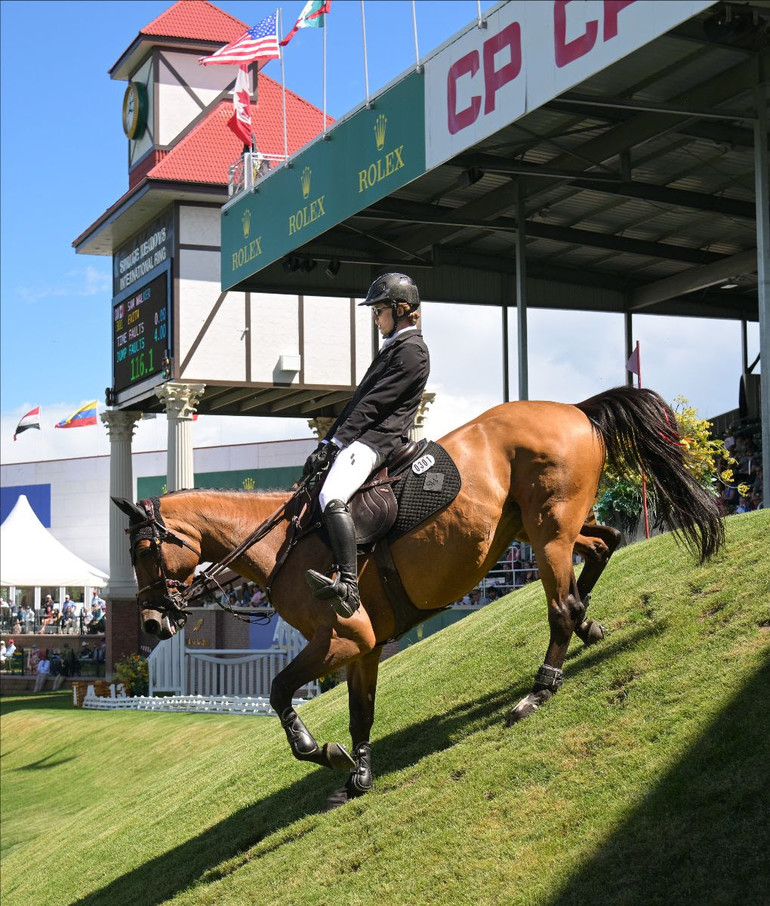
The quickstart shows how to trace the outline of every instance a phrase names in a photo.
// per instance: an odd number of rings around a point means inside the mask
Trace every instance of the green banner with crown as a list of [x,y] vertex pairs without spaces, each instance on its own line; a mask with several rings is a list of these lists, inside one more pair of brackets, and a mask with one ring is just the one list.
[[309,148],[292,158],[292,167],[283,167],[258,183],[255,191],[245,192],[222,212],[221,284],[223,290],[233,289],[241,282],[305,243],[416,178],[425,172],[424,75],[414,72],[374,99],[373,107],[360,110],[330,129],[327,140],[318,139]]

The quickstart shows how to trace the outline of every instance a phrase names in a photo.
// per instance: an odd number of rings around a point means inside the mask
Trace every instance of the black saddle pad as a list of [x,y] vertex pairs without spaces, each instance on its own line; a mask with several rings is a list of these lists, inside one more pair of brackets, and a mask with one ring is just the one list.
[[393,541],[412,530],[432,515],[447,506],[455,499],[461,487],[461,480],[459,472],[453,461],[445,449],[432,440],[407,470],[400,481],[396,482],[394,489],[398,504],[398,514],[392,529],[388,534],[388,540]]

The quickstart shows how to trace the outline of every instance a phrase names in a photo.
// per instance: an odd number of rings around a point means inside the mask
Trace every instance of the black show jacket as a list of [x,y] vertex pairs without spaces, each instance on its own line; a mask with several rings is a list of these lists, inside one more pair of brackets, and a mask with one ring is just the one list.
[[334,437],[345,448],[357,439],[387,458],[393,450],[406,440],[421,401],[430,371],[429,353],[420,331],[409,331],[381,350],[373,360],[350,401],[328,432],[325,439],[331,441]]

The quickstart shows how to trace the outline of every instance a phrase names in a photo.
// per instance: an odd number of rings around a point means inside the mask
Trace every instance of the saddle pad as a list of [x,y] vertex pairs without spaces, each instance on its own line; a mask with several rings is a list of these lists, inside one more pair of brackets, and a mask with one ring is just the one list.
[[[436,442],[431,441],[413,465],[396,484],[394,488],[398,503],[398,514],[393,527],[388,534],[388,539],[392,542],[413,529],[439,510],[447,506],[455,499],[461,487],[461,478],[456,466],[447,452]],[[414,467],[426,466],[428,456],[436,461],[417,474]]]

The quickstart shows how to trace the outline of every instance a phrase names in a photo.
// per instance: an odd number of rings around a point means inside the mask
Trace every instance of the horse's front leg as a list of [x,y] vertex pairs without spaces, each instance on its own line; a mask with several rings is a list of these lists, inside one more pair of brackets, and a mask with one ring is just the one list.
[[[295,692],[304,685],[337,670],[372,650],[374,643],[373,633],[365,612],[358,613],[345,622],[350,633],[349,637],[342,637],[332,632],[330,627],[320,627],[310,642],[287,667],[276,676],[272,684],[270,698],[271,706],[279,716],[293,754],[299,760],[308,761],[336,770],[348,770],[356,768],[356,762],[342,745],[333,742],[319,745],[294,709],[292,703]],[[359,623],[358,631],[354,628],[353,623]]]
[[373,775],[370,737],[374,719],[375,700],[379,663],[383,648],[379,646],[370,653],[348,665],[346,669],[349,701],[350,730],[355,765],[345,785],[331,794],[326,803],[327,810],[338,807],[348,801],[370,792],[373,786]]
[[582,624],[585,612],[572,566],[572,545],[566,546],[562,540],[556,540],[538,550],[535,543],[536,557],[548,604],[550,638],[544,662],[537,671],[532,691],[520,701],[508,715],[507,722],[509,726],[530,715],[556,694],[562,683],[563,676],[562,669],[571,637],[576,628]]

